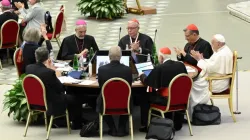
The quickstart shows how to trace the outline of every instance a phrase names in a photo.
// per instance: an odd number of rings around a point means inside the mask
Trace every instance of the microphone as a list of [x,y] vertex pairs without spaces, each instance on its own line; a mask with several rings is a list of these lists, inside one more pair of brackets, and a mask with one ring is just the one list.
[[120,36],[122,28],[120,26],[119,31],[119,40],[118,43],[120,40]]
[[154,39],[154,43],[155,43],[157,31],[157,28],[155,31]]

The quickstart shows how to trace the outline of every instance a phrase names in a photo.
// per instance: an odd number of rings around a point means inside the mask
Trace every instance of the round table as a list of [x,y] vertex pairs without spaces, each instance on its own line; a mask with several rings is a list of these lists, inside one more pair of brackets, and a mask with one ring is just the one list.
[[[80,87],[95,88],[99,88],[98,80],[97,80],[95,75],[89,79],[87,80],[96,81],[91,84],[85,84],[87,85],[83,84],[67,83],[64,83],[65,86],[69,86]],[[185,64],[185,66],[190,68],[190,66],[193,70],[192,71],[188,71],[188,75],[190,78],[194,78],[198,75],[198,71],[197,68],[194,67],[194,66],[187,64]],[[132,87],[144,87],[144,85],[140,82],[142,81],[135,81],[132,83]]]

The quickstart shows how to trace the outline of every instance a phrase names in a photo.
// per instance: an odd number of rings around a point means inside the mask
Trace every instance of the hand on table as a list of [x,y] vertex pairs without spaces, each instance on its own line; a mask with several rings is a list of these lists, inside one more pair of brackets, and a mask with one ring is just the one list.
[[59,77],[63,76],[62,75],[62,72],[64,71],[60,71],[56,70],[55,73],[56,71],[56,76]]

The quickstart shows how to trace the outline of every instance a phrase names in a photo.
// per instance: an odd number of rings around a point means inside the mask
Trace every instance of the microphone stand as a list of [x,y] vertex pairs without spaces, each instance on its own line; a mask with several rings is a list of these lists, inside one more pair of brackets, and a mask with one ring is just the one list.
[[118,44],[120,40],[121,28],[121,26],[119,29],[119,37]]
[[157,31],[157,28],[155,31],[154,39],[154,43],[155,43]]
[[[242,57],[237,57],[236,64],[236,111],[232,113],[237,114],[241,114],[241,113],[238,109],[239,106],[238,101],[238,59],[242,59]],[[231,84],[232,84],[232,83],[231,82]]]

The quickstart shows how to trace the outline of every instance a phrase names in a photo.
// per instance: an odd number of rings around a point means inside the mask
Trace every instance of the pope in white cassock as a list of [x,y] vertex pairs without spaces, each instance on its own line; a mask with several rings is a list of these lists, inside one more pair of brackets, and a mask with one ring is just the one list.
[[[233,54],[232,52],[227,45],[226,45],[224,36],[221,35],[221,34],[217,34],[213,36],[211,43],[214,52],[210,59],[204,59],[202,54],[199,54],[201,53],[195,51],[191,51],[191,53],[192,57],[196,59],[198,62],[197,66],[202,69],[202,70],[197,79],[197,80],[194,81],[192,90],[191,91],[189,108],[189,112],[192,119],[193,108],[198,104],[205,104],[209,101],[211,92],[210,94],[208,87],[209,87],[209,82],[204,79],[208,76],[224,76],[232,73],[233,65]],[[212,81],[212,92],[215,93],[219,93],[229,88],[229,79],[224,79],[226,80],[216,80]]]

